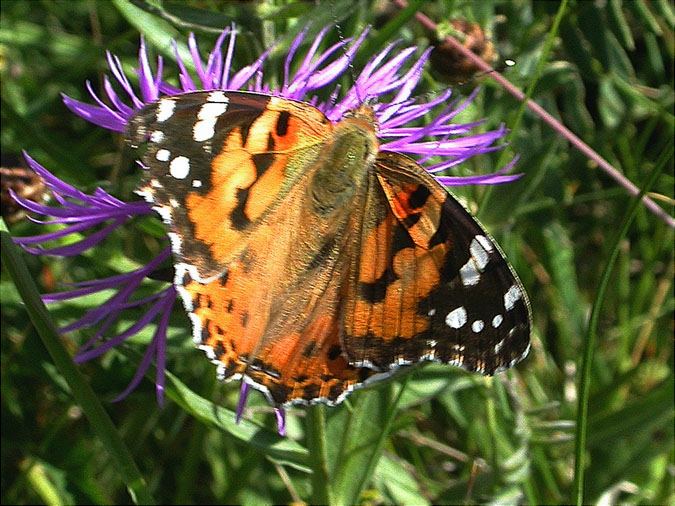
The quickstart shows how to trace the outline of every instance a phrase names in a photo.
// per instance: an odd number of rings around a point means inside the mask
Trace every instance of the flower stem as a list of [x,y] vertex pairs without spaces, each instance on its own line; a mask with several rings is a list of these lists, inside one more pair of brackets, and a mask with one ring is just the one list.
[[[529,109],[574,146],[577,150],[596,163],[607,175],[613,179],[629,193],[634,196],[640,194],[639,188],[588,145],[533,100],[527,99],[524,93],[477,55],[465,47],[453,37],[447,36],[444,41],[451,45],[453,49],[459,52],[486,73],[509,93],[519,100],[524,102]],[[671,216],[653,200],[645,194],[641,194],[641,202],[647,209],[666,223],[670,228],[675,228],[675,219]],[[417,12],[415,16],[419,23],[429,30],[437,30],[437,25],[430,18],[421,12]],[[403,0],[393,0],[399,8],[407,8],[407,2]]]
[[321,405],[314,405],[307,409],[306,416],[307,447],[309,451],[310,459],[310,465],[312,469],[312,498],[311,503],[316,504],[332,504],[332,497],[329,477],[325,427],[325,408]]

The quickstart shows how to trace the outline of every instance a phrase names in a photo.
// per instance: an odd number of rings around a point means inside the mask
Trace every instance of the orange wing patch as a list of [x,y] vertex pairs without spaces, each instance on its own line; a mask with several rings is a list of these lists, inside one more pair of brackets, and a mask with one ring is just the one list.
[[301,325],[299,330],[291,331],[269,341],[256,355],[256,363],[248,365],[247,375],[256,383],[262,386],[274,404],[278,405],[299,402],[313,402],[320,400],[331,403],[339,402],[344,395],[373,375],[375,371],[350,365],[345,358],[340,340],[341,330],[338,289],[338,283],[334,282],[321,297],[306,325]]
[[[320,398],[328,402],[337,402],[340,396],[373,375],[375,371],[352,366],[346,361],[341,342],[341,305],[339,293],[343,270],[329,261],[318,267],[316,285],[307,283],[303,289],[298,289],[283,273],[283,258],[276,256],[266,225],[249,241],[246,251],[236,260],[228,264],[228,270],[223,276],[208,283],[199,283],[187,277],[182,289],[191,302],[195,339],[219,368],[219,376],[224,379],[237,378],[244,374],[264,391],[275,405],[314,400]],[[281,251],[288,251],[282,244]]]
[[273,102],[247,129],[246,135],[242,135],[242,127],[234,129],[225,139],[220,153],[212,160],[211,190],[207,194],[192,193],[186,199],[189,219],[194,225],[195,238],[210,248],[214,261],[225,264],[239,251],[243,240],[251,229],[289,189],[303,170],[317,161],[321,154],[321,145],[325,143],[332,129],[331,123],[319,121],[318,115],[300,108],[292,113]]
[[[441,282],[440,271],[447,248],[445,244],[430,245],[428,238],[423,239],[423,248],[415,242],[387,203],[388,193],[380,191],[379,198],[371,198],[365,212],[368,217],[380,216],[379,222],[369,223],[364,230],[360,248],[346,295],[349,305],[344,320],[346,338],[345,351],[351,363],[358,365],[365,364],[380,368],[368,355],[366,348],[375,347],[375,341],[382,347],[396,346],[400,341],[409,340],[429,330],[428,316],[419,313],[419,302],[429,295]],[[400,206],[398,210],[401,214],[415,189],[410,187],[407,194],[403,187],[396,190],[397,199],[392,205]],[[408,360],[401,350],[400,363]]]

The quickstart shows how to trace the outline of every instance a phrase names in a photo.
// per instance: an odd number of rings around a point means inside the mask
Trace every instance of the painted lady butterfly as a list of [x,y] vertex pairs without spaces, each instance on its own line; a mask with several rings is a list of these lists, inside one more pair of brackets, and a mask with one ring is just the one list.
[[127,135],[132,146],[149,143],[142,159],[147,169],[139,192],[167,222],[175,259],[175,282],[193,325],[194,341],[217,365],[221,379],[241,378],[263,391],[275,406],[322,401],[334,405],[357,387],[373,379],[387,377],[395,368],[427,360],[444,362],[489,375],[512,366],[528,354],[531,314],[524,289],[493,240],[458,202],[417,163],[404,155],[378,150],[377,122],[371,107],[362,106],[334,124],[310,104],[246,92],[204,91],[163,98],[138,112],[131,121]]

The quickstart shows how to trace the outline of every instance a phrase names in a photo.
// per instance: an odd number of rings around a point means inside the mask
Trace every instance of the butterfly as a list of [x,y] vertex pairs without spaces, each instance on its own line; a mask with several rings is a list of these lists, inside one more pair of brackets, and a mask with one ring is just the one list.
[[138,194],[145,198],[168,226],[174,259],[174,283],[192,323],[194,343],[217,365],[220,379],[242,379],[263,392],[275,407],[320,402],[336,405],[357,387],[391,375],[397,368],[425,361],[438,361],[489,375],[517,364],[529,351],[530,307],[523,287],[496,244],[464,207],[415,161],[403,155],[378,149],[377,120],[372,108],[364,104],[334,123],[310,104],[262,94],[228,91],[202,91],[161,98],[133,115],[125,135],[132,146],[146,145],[141,160],[145,168]]

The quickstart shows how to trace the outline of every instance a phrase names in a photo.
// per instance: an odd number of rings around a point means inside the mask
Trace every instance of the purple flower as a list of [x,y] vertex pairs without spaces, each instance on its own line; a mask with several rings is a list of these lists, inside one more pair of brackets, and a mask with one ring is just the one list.
[[[308,31],[302,31],[292,42],[284,62],[282,84],[277,89],[265,84],[263,68],[269,49],[249,65],[235,71],[232,62],[236,37],[235,29],[225,29],[204,62],[193,34],[188,39],[190,61],[187,65],[174,45],[180,89],[163,80],[163,61],[159,57],[153,71],[142,39],[136,73],[138,87],[132,85],[117,57],[108,52],[107,59],[115,87],[108,76],[103,81],[104,100],[97,95],[90,83],[85,84],[94,103],[88,104],[63,95],[64,104],[76,114],[101,127],[122,133],[135,112],[161,97],[199,90],[248,90],[311,103],[333,121],[338,121],[349,111],[366,102],[371,103],[379,124],[380,149],[409,154],[417,159],[444,185],[497,184],[514,180],[519,176],[507,175],[512,163],[495,174],[461,177],[438,175],[476,155],[499,149],[494,143],[504,135],[504,128],[477,134],[470,133],[480,123],[458,124],[451,122],[473,99],[448,102],[452,94],[448,89],[425,103],[412,95],[431,50],[417,56],[415,47],[400,49],[393,43],[372,57],[358,73],[350,89],[341,90],[335,83],[338,79],[353,72],[352,61],[367,35],[367,29],[357,39],[346,39],[320,51],[328,28],[324,28],[303,53]],[[63,333],[88,326],[96,330],[90,340],[79,349],[75,360],[83,362],[99,356],[154,322],[156,327],[152,341],[132,382],[118,398],[122,398],[137,386],[154,357],[157,371],[156,384],[158,402],[163,403],[166,334],[169,315],[177,298],[174,286],[159,288],[151,295],[136,299],[135,292],[170,255],[169,245],[145,266],[125,274],[75,284],[70,290],[44,296],[46,302],[61,301],[112,290],[114,294],[100,307],[88,310],[79,320],[62,328]],[[46,221],[32,220],[42,224],[63,225],[57,231],[15,240],[30,253],[63,256],[78,255],[102,242],[113,231],[135,217],[153,213],[146,202],[123,202],[99,188],[87,194],[60,180],[26,154],[27,164],[43,178],[58,206],[52,207],[13,195],[17,202],[29,211],[49,217]],[[111,337],[108,332],[126,308],[145,309],[144,316],[122,332]],[[243,381],[236,420],[242,416],[249,388]],[[285,431],[284,411],[276,408],[279,434]],[[50,242],[74,237],[81,238],[62,246],[44,246]],[[424,126],[412,126],[426,116],[434,117]]]

